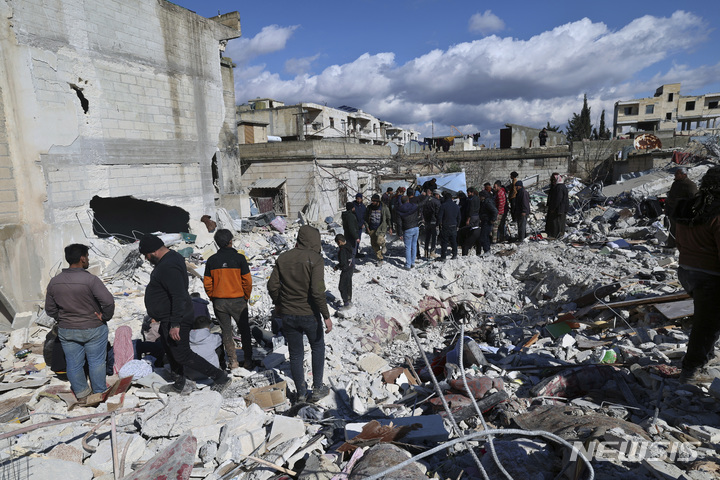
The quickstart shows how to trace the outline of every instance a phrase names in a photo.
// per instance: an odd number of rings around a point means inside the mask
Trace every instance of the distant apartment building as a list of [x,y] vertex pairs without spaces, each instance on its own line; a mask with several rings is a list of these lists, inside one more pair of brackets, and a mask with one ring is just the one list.
[[241,144],[263,143],[267,141],[280,141],[331,140],[374,145],[387,145],[390,141],[401,146],[419,138],[419,132],[396,127],[356,108],[344,106],[334,108],[312,103],[304,103],[289,105],[271,98],[250,100],[246,105],[237,106],[238,128],[239,140]]
[[653,97],[616,102],[614,112],[614,127],[613,131],[615,136],[636,132],[650,132],[669,131],[682,133],[700,129],[710,129],[720,127],[718,120],[720,116],[720,93],[707,94],[698,96],[685,96],[680,94],[681,83],[664,84],[657,89]]

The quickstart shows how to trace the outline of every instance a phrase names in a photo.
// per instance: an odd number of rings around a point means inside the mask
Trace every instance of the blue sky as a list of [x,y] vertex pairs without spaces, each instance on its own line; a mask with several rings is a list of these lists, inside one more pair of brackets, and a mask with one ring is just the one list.
[[481,132],[487,146],[498,141],[499,131],[506,122],[539,127],[549,122],[564,129],[568,118],[581,109],[583,93],[587,93],[594,124],[598,124],[601,111],[606,109],[606,120],[611,128],[614,101],[651,96],[662,83],[682,82],[682,95],[720,92],[720,34],[716,28],[720,13],[720,0],[704,0],[688,3],[673,1],[638,2],[622,1],[484,2],[460,0],[375,1],[243,2],[224,0],[175,0],[177,4],[206,17],[237,10],[241,18],[242,37],[230,42],[225,55],[234,59],[237,103],[264,96],[288,103],[314,102],[330,106],[351,105],[399,126],[418,130],[424,135],[452,135],[451,124],[466,134]]

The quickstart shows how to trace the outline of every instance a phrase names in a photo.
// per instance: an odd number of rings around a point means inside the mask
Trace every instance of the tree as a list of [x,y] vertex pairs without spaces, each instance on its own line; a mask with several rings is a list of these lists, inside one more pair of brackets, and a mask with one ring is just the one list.
[[598,139],[602,140],[606,140],[610,138],[611,134],[610,130],[606,127],[605,118],[605,110],[603,109],[601,114],[598,135]]
[[563,133],[561,129],[560,131],[560,126],[551,126],[549,120],[545,128],[547,131],[551,131],[559,133]]
[[570,141],[577,141],[591,138],[592,134],[592,126],[590,114],[590,108],[587,103],[587,94],[585,94],[582,109],[579,115],[574,112],[572,119],[568,119],[567,129],[567,139]]

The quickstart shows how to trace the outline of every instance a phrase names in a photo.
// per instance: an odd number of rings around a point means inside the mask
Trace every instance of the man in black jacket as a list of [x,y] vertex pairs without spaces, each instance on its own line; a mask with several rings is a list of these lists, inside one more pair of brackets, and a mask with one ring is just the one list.
[[402,196],[401,205],[395,209],[398,219],[398,233],[405,243],[405,256],[406,258],[405,269],[409,270],[414,267],[416,258],[417,248],[417,243],[419,232],[419,223],[418,206],[414,203],[410,203],[408,196]]
[[352,251],[354,256],[356,255],[359,247],[360,237],[360,230],[356,213],[356,202],[346,202],[346,211],[341,214],[342,223],[344,236],[349,247]]
[[517,194],[512,205],[512,211],[514,220],[517,222],[518,228],[518,242],[522,242],[527,235],[526,233],[527,225],[527,218],[530,213],[530,201],[529,194],[525,189],[522,181],[517,181],[515,184]]
[[355,197],[354,206],[354,211],[358,225],[358,233],[357,238],[358,242],[354,245],[348,241],[349,245],[353,248],[354,256],[358,256],[362,257],[364,255],[359,255],[359,246],[362,236],[364,229],[364,220],[367,208],[363,201],[363,197],[362,193],[357,193]]
[[553,173],[551,176],[551,186],[548,194],[547,203],[546,225],[545,230],[548,236],[554,238],[558,238],[565,234],[566,220],[566,216],[569,206],[569,198],[567,189],[559,173]]
[[354,268],[353,265],[353,254],[352,249],[344,236],[340,234],[336,234],[335,239],[338,246],[338,263],[333,269],[341,271],[338,288],[344,305],[340,310],[347,310],[352,304],[352,277]]
[[145,304],[148,315],[160,322],[160,332],[163,345],[170,361],[172,371],[176,379],[174,383],[160,388],[161,393],[177,393],[188,394],[190,389],[186,388],[185,367],[190,368],[214,380],[211,390],[223,392],[230,385],[231,380],[225,372],[215,367],[202,357],[191,350],[189,342],[190,331],[194,324],[194,311],[188,289],[189,283],[185,259],[178,253],[167,248],[158,236],[146,235],[140,240],[139,251],[154,267],[145,294]]
[[437,219],[441,204],[439,199],[440,195],[440,191],[438,190],[433,191],[427,190],[427,195],[428,199],[423,208],[423,213],[425,224],[424,246],[425,250],[425,257],[429,259],[434,259],[436,256],[437,226]]
[[460,223],[460,207],[453,201],[452,196],[449,192],[444,192],[443,196],[444,200],[439,210],[438,217],[438,224],[440,229],[441,247],[441,253],[439,261],[446,261],[446,249],[449,243],[452,250],[452,259],[457,259],[457,230]]

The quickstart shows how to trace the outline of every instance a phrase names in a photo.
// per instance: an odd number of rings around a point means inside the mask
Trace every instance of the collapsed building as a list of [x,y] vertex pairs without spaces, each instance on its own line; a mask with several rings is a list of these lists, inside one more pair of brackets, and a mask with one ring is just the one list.
[[238,12],[207,19],[164,0],[135,0],[119,3],[24,0],[5,0],[0,3],[2,20],[0,40],[0,247],[0,302],[4,320],[12,319],[15,313],[31,310],[56,268],[64,245],[81,240],[103,227],[93,223],[87,212],[92,197],[133,197],[179,206],[197,218],[237,192],[238,165],[232,61],[220,56],[227,40],[241,36]]

